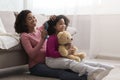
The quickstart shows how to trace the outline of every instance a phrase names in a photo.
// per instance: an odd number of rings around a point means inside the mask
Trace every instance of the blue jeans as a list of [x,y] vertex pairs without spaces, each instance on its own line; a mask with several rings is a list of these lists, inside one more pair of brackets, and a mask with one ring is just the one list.
[[59,78],[61,80],[87,80],[87,75],[86,74],[82,76],[78,76],[78,73],[73,72],[70,70],[56,69],[52,69],[47,66],[47,65],[40,63],[38,64],[32,68],[29,69],[32,75],[40,76],[45,77]]

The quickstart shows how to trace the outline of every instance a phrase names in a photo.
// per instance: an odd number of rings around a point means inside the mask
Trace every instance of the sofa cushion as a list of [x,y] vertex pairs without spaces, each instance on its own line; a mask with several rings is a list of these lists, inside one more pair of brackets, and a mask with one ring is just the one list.
[[1,17],[0,19],[0,33],[6,33],[6,31],[2,22]]
[[14,12],[10,11],[0,11],[0,17],[7,32],[10,33],[15,33],[14,27],[15,17]]

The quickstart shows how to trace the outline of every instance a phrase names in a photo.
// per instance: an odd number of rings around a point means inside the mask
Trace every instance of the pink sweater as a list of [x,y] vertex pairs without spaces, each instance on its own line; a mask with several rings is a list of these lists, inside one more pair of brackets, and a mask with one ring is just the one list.
[[35,65],[39,63],[44,63],[45,61],[46,46],[46,40],[45,43],[43,39],[41,39],[41,30],[43,29],[43,25],[42,27],[36,29],[36,32],[30,33],[22,33],[21,36],[21,42],[23,46],[29,57],[29,68],[31,68]]
[[46,55],[47,57],[51,57],[56,58],[61,57],[60,53],[58,52],[58,48],[59,44],[58,46],[58,40],[56,35],[53,35],[49,36],[47,43],[47,48]]

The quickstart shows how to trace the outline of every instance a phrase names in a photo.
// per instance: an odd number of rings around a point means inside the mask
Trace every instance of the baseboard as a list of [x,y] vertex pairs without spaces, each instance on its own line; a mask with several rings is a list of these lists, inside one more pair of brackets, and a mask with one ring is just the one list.
[[110,56],[102,55],[98,55],[94,58],[98,59],[102,59],[113,60],[120,60],[120,57],[114,56]]

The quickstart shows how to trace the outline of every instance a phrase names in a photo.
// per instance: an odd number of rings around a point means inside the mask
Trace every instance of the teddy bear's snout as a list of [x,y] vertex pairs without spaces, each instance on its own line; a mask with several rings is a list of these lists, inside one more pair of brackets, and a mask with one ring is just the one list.
[[70,39],[73,40],[73,38]]

